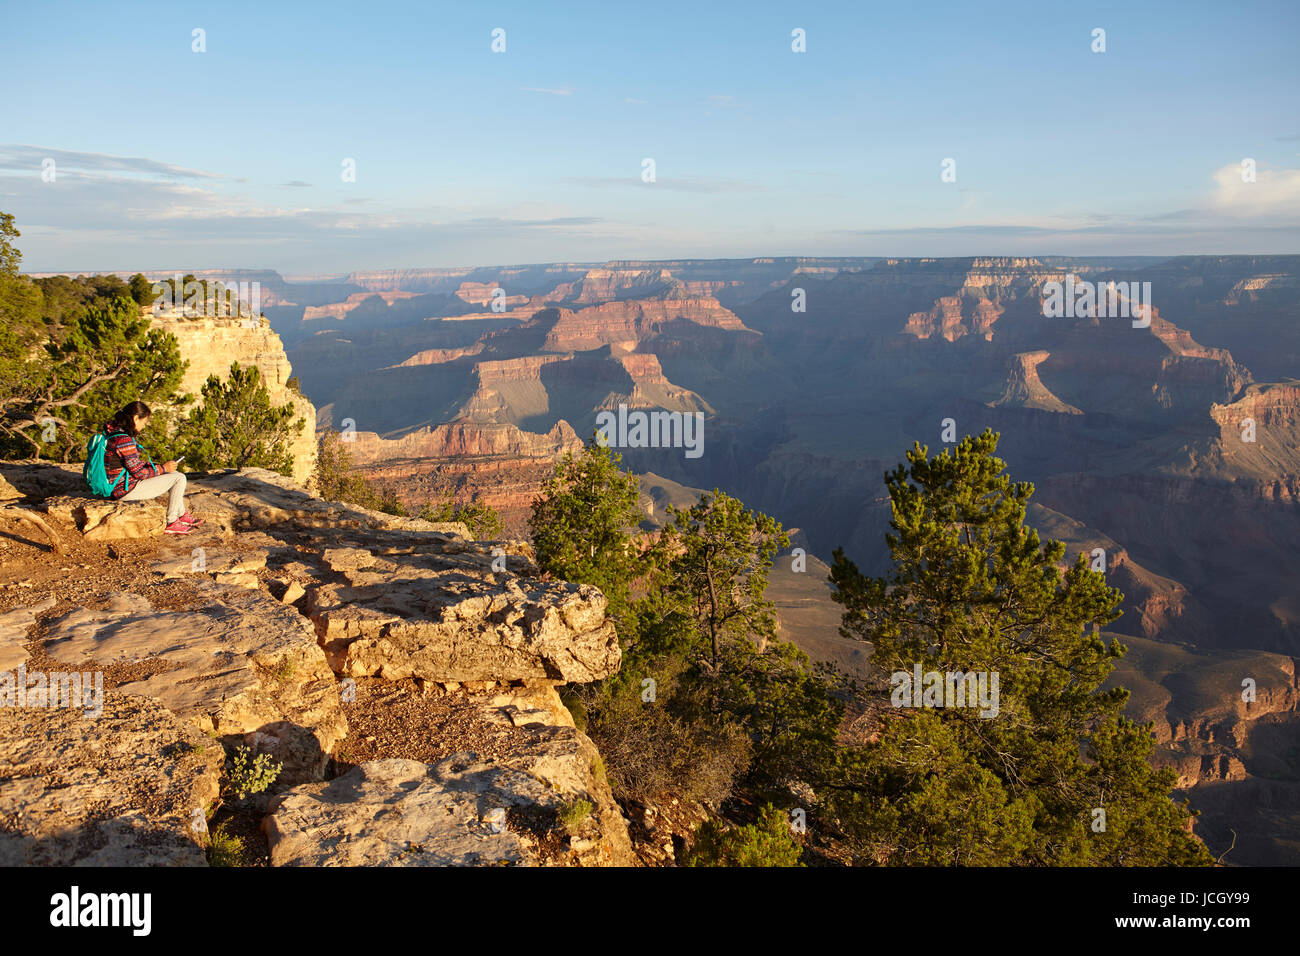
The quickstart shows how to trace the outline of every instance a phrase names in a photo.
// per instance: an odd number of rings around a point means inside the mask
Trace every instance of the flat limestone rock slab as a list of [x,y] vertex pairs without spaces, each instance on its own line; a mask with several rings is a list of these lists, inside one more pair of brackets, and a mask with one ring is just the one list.
[[195,545],[187,541],[179,546],[160,548],[151,569],[167,579],[182,578],[197,574],[208,575],[238,574],[258,571],[266,567],[269,553],[278,549],[277,543],[261,534],[238,535],[228,543]]
[[494,543],[437,541],[428,535],[411,535],[389,530],[368,533],[352,532],[339,536],[320,556],[319,585],[309,589],[305,606],[335,672],[352,677],[377,676],[391,680],[411,677],[443,683],[454,682],[537,680],[589,682],[616,672],[621,656],[613,623],[606,619],[607,600],[597,587],[539,579],[527,555],[502,555]]
[[[326,501],[310,495],[293,480],[266,469],[248,468],[235,471],[188,475],[186,498],[188,509],[206,519],[204,529],[224,533],[291,526],[301,529],[355,528],[386,529],[438,535],[449,541],[468,541],[471,535],[461,522],[435,523],[413,518],[398,517],[347,504]],[[79,475],[72,475],[62,468],[34,463],[9,469],[6,473],[15,478],[15,489],[42,498],[41,507],[49,514],[77,527],[90,540],[113,540],[145,537],[161,533],[165,527],[166,496],[139,502],[112,501],[90,497]]]
[[30,501],[38,501],[61,495],[84,495],[86,491],[81,465],[29,460],[25,461],[0,461],[0,476],[14,492],[5,492],[6,498],[12,498],[15,494]]
[[[635,863],[625,820],[614,800],[594,744],[568,722],[534,720],[512,732],[511,742],[490,756],[468,753],[455,754],[431,764],[405,759],[371,760],[324,784],[305,784],[275,799],[262,826],[268,835],[272,865],[540,865],[623,866]],[[476,702],[488,719],[512,722],[515,707],[500,707]],[[563,814],[585,803],[586,814],[562,824]]]
[[393,759],[368,762],[325,784],[307,785],[287,794],[264,822],[274,866],[431,866],[536,865],[538,861],[518,835],[502,825],[509,795],[542,798],[544,789],[539,781],[516,772],[474,763],[458,771],[450,769],[462,762],[453,757],[433,766],[410,760]]
[[78,708],[0,707],[0,866],[42,865],[141,866],[206,866],[201,844],[207,808],[217,799],[225,751],[156,701],[107,692],[101,715],[91,718]]
[[161,534],[166,526],[166,511],[165,498],[126,502],[121,502],[76,496],[58,496],[45,500],[42,506],[46,513],[76,527],[89,540],[117,540],[141,538]]
[[200,729],[224,737],[243,735],[285,765],[280,781],[287,784],[321,778],[328,753],[347,732],[336,683],[308,621],[264,592],[202,581],[197,588],[209,601],[191,610],[154,609],[144,597],[128,593],[115,596],[104,607],[78,609],[50,621],[44,644],[45,653],[75,669],[91,659],[103,665],[154,661],[162,671],[119,685],[120,692],[153,698]]
[[40,613],[53,607],[57,602],[52,595],[34,605],[15,608],[7,612],[0,613],[0,671],[13,671],[30,657],[24,645],[28,642],[27,631],[35,622]]
[[324,500],[311,495],[291,479],[266,469],[246,468],[242,470],[205,475],[194,482],[194,488],[210,494],[236,515],[235,524],[239,530],[267,528],[290,525],[300,528],[339,528],[384,529],[438,534],[449,540],[469,540],[470,536],[462,522],[435,523],[413,518],[397,517],[357,506]]

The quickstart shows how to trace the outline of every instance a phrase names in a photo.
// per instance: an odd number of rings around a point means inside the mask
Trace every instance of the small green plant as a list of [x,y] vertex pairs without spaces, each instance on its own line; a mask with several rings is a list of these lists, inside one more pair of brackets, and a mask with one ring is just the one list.
[[209,865],[215,867],[238,867],[245,866],[247,861],[246,849],[242,838],[226,832],[226,824],[222,823],[210,831],[206,854]]
[[231,787],[241,800],[249,795],[263,792],[271,786],[278,777],[283,768],[283,764],[273,762],[268,754],[259,754],[253,759],[250,748],[241,746],[237,750],[233,760],[233,768],[230,774]]
[[573,720],[575,728],[582,733],[586,733],[588,717],[585,702],[581,694],[570,685],[559,690],[560,701],[568,711]]
[[730,827],[718,820],[707,820],[697,831],[695,843],[687,859],[687,865],[695,867],[795,867],[803,865],[799,862],[801,851],[799,844],[794,840],[786,813],[769,804],[764,807],[757,822],[746,826]]
[[295,672],[295,665],[289,656],[285,655],[280,658],[271,673],[278,682],[286,682],[292,677]]
[[579,799],[571,803],[564,804],[560,809],[558,815],[560,821],[571,834],[579,829],[589,817],[594,809],[593,804],[585,799]]

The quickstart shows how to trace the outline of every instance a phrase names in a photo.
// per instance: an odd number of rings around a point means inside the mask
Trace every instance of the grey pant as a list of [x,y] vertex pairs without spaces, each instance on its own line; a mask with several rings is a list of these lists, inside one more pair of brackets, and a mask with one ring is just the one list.
[[151,499],[169,492],[169,499],[167,511],[167,523],[172,523],[185,513],[184,493],[186,486],[186,477],[184,473],[177,471],[144,479],[133,485],[128,493],[118,500],[130,501]]

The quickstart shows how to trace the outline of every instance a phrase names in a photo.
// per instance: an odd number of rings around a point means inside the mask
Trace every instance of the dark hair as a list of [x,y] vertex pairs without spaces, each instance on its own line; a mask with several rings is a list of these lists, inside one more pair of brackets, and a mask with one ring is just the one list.
[[125,406],[115,414],[108,424],[111,430],[124,432],[132,437],[136,437],[137,433],[134,420],[137,417],[147,418],[152,414],[148,405],[141,401],[133,401]]

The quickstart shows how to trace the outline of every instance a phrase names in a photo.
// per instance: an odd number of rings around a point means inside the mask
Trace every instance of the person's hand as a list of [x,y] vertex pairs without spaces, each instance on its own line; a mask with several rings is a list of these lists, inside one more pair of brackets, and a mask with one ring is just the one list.
[[170,460],[163,463],[163,467],[164,473],[171,473],[176,471],[178,467],[177,461]]

